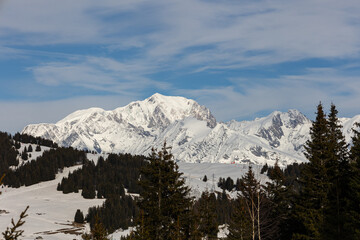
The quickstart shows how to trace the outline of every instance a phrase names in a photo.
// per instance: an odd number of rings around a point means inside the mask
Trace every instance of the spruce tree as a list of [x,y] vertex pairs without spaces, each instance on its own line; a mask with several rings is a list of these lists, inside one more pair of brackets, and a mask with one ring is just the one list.
[[278,161],[276,161],[275,165],[272,169],[269,176],[271,182],[267,182],[265,188],[267,196],[269,200],[270,208],[270,218],[272,224],[268,227],[267,232],[267,237],[270,239],[289,239],[289,221],[291,213],[291,209],[292,205],[291,201],[292,193],[289,187],[285,186],[285,178],[283,172],[278,165]]
[[104,226],[103,225],[100,221],[98,216],[95,217],[95,222],[94,226],[91,230],[90,233],[86,233],[82,235],[82,239],[85,240],[109,240],[109,238],[107,236],[108,234]]
[[82,223],[80,224],[84,223],[84,216],[81,210],[79,209],[77,209],[74,219],[74,222],[78,223]]
[[24,160],[28,160],[28,155],[26,151],[24,150],[21,155],[21,158]]
[[229,226],[229,233],[227,237],[228,240],[248,240],[253,239],[252,230],[251,232],[252,228],[251,220],[249,216],[249,213],[247,209],[247,205],[244,198],[242,198],[239,194],[237,198],[235,201],[234,206],[235,206],[231,219]]
[[326,163],[328,180],[329,182],[329,190],[327,198],[328,202],[325,208],[325,218],[323,235],[325,239],[341,239],[346,236],[347,232],[344,232],[344,225],[347,221],[346,216],[346,199],[345,195],[349,192],[350,170],[348,146],[342,132],[342,127],[337,117],[338,112],[334,104],[332,104],[328,118],[328,147],[329,155]]
[[41,149],[40,145],[37,145],[35,149],[36,152],[40,152],[41,150]]
[[139,228],[135,233],[136,239],[145,239],[149,236],[155,240],[190,239],[190,228],[188,224],[190,216],[191,202],[189,195],[190,190],[186,185],[181,173],[179,173],[177,164],[174,162],[173,157],[165,142],[162,150],[157,151],[153,148],[149,158],[149,163],[141,169],[140,180],[140,184],[143,190],[140,194],[139,206],[140,210]]
[[207,180],[208,180],[206,175],[204,175],[203,180],[202,178],[203,182],[207,182]]
[[218,229],[216,211],[216,197],[214,193],[209,193],[208,191],[204,191],[206,192],[203,192],[200,199],[199,200],[199,212],[200,218],[199,225],[199,229],[202,236],[204,240],[210,240],[217,239],[217,235]]
[[348,206],[347,217],[348,220],[344,227],[344,231],[348,233],[349,239],[360,239],[360,179],[360,123],[355,123],[353,130],[354,134],[352,138],[352,144],[350,152],[351,164],[351,174],[349,184],[350,188],[349,193],[346,197],[347,197]]
[[32,152],[33,150],[32,145],[29,145],[27,151],[28,152]]
[[324,223],[324,210],[327,205],[327,196],[329,189],[329,184],[327,174],[327,162],[329,158],[328,143],[328,136],[329,130],[325,114],[321,102],[317,107],[316,119],[313,123],[310,129],[310,140],[307,141],[305,145],[305,155],[309,162],[304,167],[300,175],[301,190],[299,198],[296,203],[294,216],[297,222],[295,233],[292,239],[321,239]]

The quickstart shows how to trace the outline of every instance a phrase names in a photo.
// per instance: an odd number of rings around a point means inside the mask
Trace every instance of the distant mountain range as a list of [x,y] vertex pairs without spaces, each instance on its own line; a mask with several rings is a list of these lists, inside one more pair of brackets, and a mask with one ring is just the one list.
[[[100,152],[118,152],[136,154],[148,154],[152,147],[160,148],[165,140],[172,148],[172,152],[177,160],[189,162],[212,162],[235,163],[274,164],[277,159],[280,165],[286,165],[295,162],[302,162],[306,161],[303,154],[304,144],[309,137],[309,130],[312,122],[298,110],[290,110],[284,113],[276,111],[265,117],[256,119],[252,121],[241,121],[217,122],[210,110],[194,101],[183,97],[165,96],[158,93],[142,101],[137,101],[111,111],[106,111],[100,108],[93,108],[77,111],[69,115],[55,124],[46,123],[27,125],[22,132],[30,135],[43,137],[52,140],[62,146],[71,146],[75,148],[93,150]],[[360,114],[352,118],[340,118],[344,128],[344,133],[349,143],[351,138],[351,128],[355,122],[360,122]]]

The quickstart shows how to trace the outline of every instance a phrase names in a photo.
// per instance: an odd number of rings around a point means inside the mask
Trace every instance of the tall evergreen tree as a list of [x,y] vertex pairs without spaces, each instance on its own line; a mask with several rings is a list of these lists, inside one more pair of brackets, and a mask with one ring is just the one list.
[[324,210],[327,205],[327,196],[329,189],[329,183],[328,181],[326,163],[329,158],[328,143],[328,136],[329,130],[325,114],[324,113],[322,104],[320,103],[317,107],[316,119],[313,123],[310,129],[310,140],[307,141],[305,145],[305,155],[309,162],[309,163],[305,165],[300,176],[301,190],[299,198],[295,206],[295,218],[297,222],[297,228],[293,237],[293,239],[321,239],[324,223]]
[[349,193],[347,196],[346,195],[348,204],[347,219],[348,220],[344,227],[344,231],[348,233],[349,239],[355,239],[359,240],[360,238],[360,178],[360,123],[355,123],[353,129],[354,135],[352,138],[352,144],[350,152],[351,164],[351,175],[349,183],[350,188]]
[[200,232],[203,237],[204,240],[212,240],[217,239],[217,234],[218,230],[216,214],[216,197],[214,193],[209,193],[208,191],[204,191],[206,192],[203,192],[201,197],[199,200],[199,216],[200,214],[199,228]]
[[154,148],[149,158],[149,164],[142,168],[140,178],[140,184],[144,190],[140,194],[140,199],[139,204],[140,210],[139,229],[135,234],[136,239],[146,239],[149,235],[152,239],[161,240],[184,239],[190,239],[190,228],[188,224],[190,216],[191,200],[189,193],[190,189],[186,185],[181,173],[179,173],[177,164],[174,162],[173,157],[165,143],[162,150],[157,152]]
[[251,229],[252,231],[251,218],[250,220],[249,214],[247,210],[247,205],[244,200],[241,196],[237,196],[239,197],[235,200],[234,206],[235,206],[231,219],[229,226],[229,233],[227,237],[228,240],[247,240],[254,239],[252,233]]
[[283,172],[278,165],[278,161],[276,161],[275,165],[271,171],[269,177],[271,180],[271,182],[267,182],[265,188],[269,202],[271,211],[270,214],[271,223],[267,230],[267,236],[271,239],[289,239],[291,234],[289,234],[290,230],[289,231],[290,225],[289,220],[291,212],[292,203],[291,202],[292,193],[289,187],[285,186],[285,178]]
[[328,202],[327,206],[325,209],[325,218],[323,235],[325,239],[343,239],[348,233],[344,231],[344,225],[347,221],[346,216],[346,200],[345,196],[349,191],[350,170],[348,146],[342,132],[342,127],[337,117],[338,112],[334,104],[332,104],[328,118],[328,147],[329,155],[326,163],[328,180],[329,182],[329,190],[327,198]]

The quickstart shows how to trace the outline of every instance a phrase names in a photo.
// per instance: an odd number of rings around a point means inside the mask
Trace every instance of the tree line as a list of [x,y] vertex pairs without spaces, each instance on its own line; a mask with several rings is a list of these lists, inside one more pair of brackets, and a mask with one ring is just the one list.
[[130,193],[140,193],[140,187],[138,183],[138,179],[140,174],[140,168],[146,164],[145,160],[143,156],[133,156],[129,154],[109,154],[106,162],[102,156],[99,157],[96,165],[91,161],[87,160],[80,169],[74,171],[68,174],[68,176],[63,178],[56,189],[64,193],[77,192],[82,188],[82,196],[89,199],[97,197],[98,198],[107,198],[114,194],[121,196],[125,196],[125,190]]

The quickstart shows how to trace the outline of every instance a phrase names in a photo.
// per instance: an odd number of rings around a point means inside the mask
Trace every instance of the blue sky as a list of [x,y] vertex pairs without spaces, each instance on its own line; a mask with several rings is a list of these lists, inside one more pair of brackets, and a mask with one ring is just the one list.
[[131,101],[144,99],[157,92],[167,95],[179,95],[194,99],[211,110],[218,120],[248,120],[266,115],[275,110],[285,111],[294,107],[313,119],[317,103],[321,100],[327,110],[332,101],[337,105],[341,116],[351,117],[360,113],[360,2],[356,0],[339,1],[331,0],[306,0],[300,1],[278,0],[267,1],[219,0],[155,0],[151,1],[139,0],[60,0],[0,0],[0,111],[0,130],[14,133],[30,123],[55,122],[76,110],[91,107],[101,107],[108,110],[125,105]]

